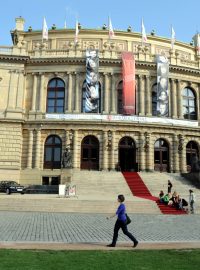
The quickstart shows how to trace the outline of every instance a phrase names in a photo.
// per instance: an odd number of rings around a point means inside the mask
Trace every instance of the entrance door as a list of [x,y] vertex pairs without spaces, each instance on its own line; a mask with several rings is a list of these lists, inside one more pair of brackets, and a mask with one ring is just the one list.
[[199,155],[198,146],[195,141],[192,141],[188,142],[188,143],[186,147],[186,155],[187,167],[187,171],[189,172],[191,171],[192,163],[193,163],[197,160],[199,159]]
[[136,171],[138,170],[136,162],[136,149],[135,144],[133,139],[129,137],[125,137],[121,139],[119,143],[119,165],[121,169],[121,171]]
[[99,142],[96,137],[92,136],[87,136],[82,140],[81,149],[81,169],[90,170],[99,170]]
[[154,147],[154,170],[157,171],[164,172],[168,172],[169,170],[169,148],[168,144],[165,140],[161,139],[160,139],[156,141]]

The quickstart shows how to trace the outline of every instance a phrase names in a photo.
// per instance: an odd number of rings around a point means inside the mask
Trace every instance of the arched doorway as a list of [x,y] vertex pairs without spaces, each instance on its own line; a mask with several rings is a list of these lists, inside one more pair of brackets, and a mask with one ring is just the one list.
[[44,168],[47,169],[60,169],[61,167],[61,159],[62,143],[61,139],[58,136],[54,135],[50,135],[46,140],[44,148]]
[[167,142],[163,139],[159,139],[155,142],[154,149],[154,170],[157,171],[164,172],[168,172],[169,170],[169,146]]
[[138,171],[136,160],[136,150],[135,143],[133,139],[129,137],[125,137],[121,139],[119,143],[119,165],[121,169],[121,171]]
[[194,159],[199,159],[199,152],[197,143],[193,141],[190,141],[186,146],[186,157],[187,167],[187,171],[189,172],[191,171],[192,163],[196,160]]
[[82,140],[81,147],[81,169],[90,170],[99,170],[99,142],[97,138],[93,136],[87,136]]

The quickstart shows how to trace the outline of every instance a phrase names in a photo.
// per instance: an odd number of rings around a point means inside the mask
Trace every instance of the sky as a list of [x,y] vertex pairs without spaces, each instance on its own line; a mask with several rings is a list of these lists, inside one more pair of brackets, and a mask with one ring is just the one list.
[[83,28],[100,28],[104,23],[108,24],[108,16],[111,17],[113,28],[126,31],[127,27],[131,25],[134,32],[141,32],[141,19],[143,18],[146,31],[148,35],[154,28],[156,35],[171,38],[171,24],[176,32],[176,39],[183,42],[189,43],[196,32],[200,30],[200,0],[194,0],[185,1],[181,0],[169,0],[165,1],[157,0],[97,0],[48,0],[12,0],[1,2],[0,13],[0,46],[8,46],[12,45],[10,34],[10,30],[15,29],[15,18],[21,16],[25,19],[25,31],[30,25],[34,31],[42,28],[43,17],[45,17],[49,28],[54,24],[59,28],[64,28],[65,18],[68,28],[75,28],[75,21],[77,17]]

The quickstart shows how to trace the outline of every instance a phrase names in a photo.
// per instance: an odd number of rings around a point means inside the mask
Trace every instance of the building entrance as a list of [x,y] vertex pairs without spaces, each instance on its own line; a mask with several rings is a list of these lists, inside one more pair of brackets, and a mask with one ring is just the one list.
[[133,139],[129,137],[125,137],[121,139],[119,143],[119,164],[121,171],[138,171],[138,166],[136,162],[136,149],[135,144]]
[[169,172],[169,148],[168,144],[165,140],[161,139],[160,139],[156,141],[154,147],[154,170],[156,171],[165,172]]
[[87,136],[82,140],[81,147],[81,169],[90,170],[99,170],[99,142],[97,138],[93,136]]

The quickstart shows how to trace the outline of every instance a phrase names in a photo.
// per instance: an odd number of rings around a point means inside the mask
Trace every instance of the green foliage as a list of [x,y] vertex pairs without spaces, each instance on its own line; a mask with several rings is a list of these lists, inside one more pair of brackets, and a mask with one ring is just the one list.
[[176,270],[182,270],[191,269],[195,270],[200,269],[200,250],[133,250],[128,251],[63,251],[19,250],[0,250],[0,270],[53,270],[57,269],[82,270],[109,270],[113,269],[117,270],[119,269],[128,270],[133,269],[140,270],[156,270],[158,269],[167,270],[171,269]]

